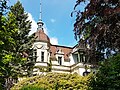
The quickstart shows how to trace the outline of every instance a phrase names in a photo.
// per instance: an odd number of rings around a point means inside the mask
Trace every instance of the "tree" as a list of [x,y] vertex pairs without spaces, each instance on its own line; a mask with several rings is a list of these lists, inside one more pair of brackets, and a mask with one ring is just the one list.
[[[29,35],[29,33],[31,29],[31,21],[28,20],[28,14],[25,12],[23,7],[21,3],[19,2],[21,1],[17,1],[17,3],[13,6],[11,6],[10,11],[11,12],[14,14],[17,21],[16,25],[18,26],[18,32],[12,37],[15,39],[16,45],[14,46],[15,48],[13,52],[14,52],[16,59],[15,61],[19,62],[20,60],[21,62],[21,54],[23,57],[27,57],[25,58],[27,59],[23,58],[22,60],[23,60],[20,65],[22,65],[18,68],[21,69],[19,73],[20,73],[22,74],[25,70],[28,71],[27,74],[27,75],[30,74],[28,70],[29,70],[30,70],[31,64],[33,67],[33,63],[32,63],[27,60],[30,60],[29,55],[30,53],[31,55],[32,49],[31,51],[33,40],[34,42],[33,36],[34,38],[34,33],[33,35]],[[18,65],[17,63],[16,65]]]
[[[88,51],[92,51],[89,53],[93,60],[93,56],[94,58],[95,59],[102,60],[103,56],[104,58],[104,54],[105,52],[105,56],[108,57],[114,53],[112,52],[116,53],[120,52],[120,29],[120,1],[118,0],[84,0],[77,0],[76,3],[74,10],[77,12],[76,19],[76,21],[74,25],[74,30],[76,37],[81,37],[78,39],[84,39],[86,43],[86,44],[90,46],[90,50]],[[86,5],[84,11],[78,10],[80,9],[76,7],[82,3],[86,3],[84,4]]]
[[[6,3],[5,0],[3,0],[3,2],[2,5],[0,0],[0,2],[2,8],[1,13],[0,36],[0,80],[0,89],[6,88],[7,90],[11,89],[10,88],[13,84],[13,79],[17,79],[19,75],[27,74],[25,75],[32,74],[30,73],[29,73],[33,65],[32,61],[31,63],[30,61],[29,54],[31,54],[32,48],[31,50],[33,38],[34,35],[30,36],[29,34],[31,27],[31,23],[28,19],[27,21],[28,16],[27,13],[24,12],[24,8],[23,8],[21,3],[18,1],[12,8],[11,6],[11,11],[9,11],[7,15],[3,16],[4,10]],[[27,70],[27,72],[23,72],[26,70]],[[4,6],[2,6],[4,4],[5,4]]]
[[112,57],[111,57],[106,60],[100,64],[99,70],[96,74],[91,80],[90,88],[91,86],[93,90],[119,90],[120,88],[120,54],[117,55]]
[[5,78],[6,78],[10,75],[12,74],[9,72],[12,72],[8,65],[9,65],[8,61],[9,63],[12,59],[13,58],[11,54],[8,50],[8,49],[12,47],[10,46],[13,46],[14,41],[11,37],[13,31],[14,32],[15,29],[14,28],[11,32],[10,28],[7,27],[12,27],[14,26],[13,21],[14,23],[14,17],[10,14],[9,14],[11,18],[11,21],[7,22],[9,20],[5,17],[6,13],[6,10],[8,10],[7,1],[8,0],[0,0],[0,88],[1,90],[5,88],[3,87],[7,87],[5,85]]
[[[120,69],[119,65],[120,60],[120,56],[118,53],[120,53],[120,29],[120,0],[81,0],[77,0],[76,4],[74,9],[79,11],[76,11],[77,13],[76,21],[74,25],[74,27],[75,35],[81,37],[78,39],[84,39],[87,45],[88,44],[90,46],[90,50],[88,52],[90,57],[92,57],[91,60],[95,60],[97,59],[99,61],[103,60],[103,61],[99,67],[98,71],[93,78],[90,85],[93,89],[94,90],[117,90],[120,88],[119,73],[120,73],[119,70]],[[81,3],[85,3],[86,6],[85,7],[84,11],[81,11],[77,9],[77,5],[78,7]],[[118,54],[117,56],[110,57],[114,54]],[[108,58],[109,59],[104,59],[104,58]]]
[[[6,9],[8,9],[7,2],[7,0],[0,0],[0,21],[1,23],[1,19],[2,17],[5,13]],[[1,25],[2,24],[0,24],[0,25]]]
[[[2,46],[1,45],[3,45],[3,39],[2,39],[4,35],[3,35],[2,31],[4,31],[3,24],[4,26],[4,19],[6,18],[2,18],[5,14],[7,8],[8,10],[7,1],[8,0],[0,0],[0,54],[1,54],[2,50],[1,48]],[[1,55],[0,55],[0,56],[1,56]]]
[[3,16],[1,19],[2,27],[1,31],[0,35],[1,33],[0,39],[1,37],[1,42],[2,42],[0,46],[0,52],[1,50],[0,55],[0,75],[2,79],[3,83],[2,81],[2,87],[5,86],[3,87],[7,87],[8,84],[6,84],[5,85],[5,81],[6,79],[6,83],[7,83],[8,79],[13,76],[16,76],[12,73],[15,72],[12,70],[14,70],[11,64],[12,64],[12,63],[14,59],[12,50],[14,49],[15,41],[12,37],[12,35],[14,35],[16,31],[17,33],[17,27],[15,23],[16,23],[16,20],[13,14],[11,13],[9,13],[7,17]]

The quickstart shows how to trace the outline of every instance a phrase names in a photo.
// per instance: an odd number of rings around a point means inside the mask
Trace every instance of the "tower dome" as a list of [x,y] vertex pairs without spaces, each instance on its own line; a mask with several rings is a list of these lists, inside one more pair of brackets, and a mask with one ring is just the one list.
[[43,29],[41,30],[39,30],[35,33],[36,41],[45,42],[50,43],[50,41],[49,37],[45,34]]

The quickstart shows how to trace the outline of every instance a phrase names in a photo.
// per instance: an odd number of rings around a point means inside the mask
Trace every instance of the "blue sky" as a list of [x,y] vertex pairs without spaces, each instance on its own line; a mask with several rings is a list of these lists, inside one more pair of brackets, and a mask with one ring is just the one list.
[[[42,0],[42,19],[45,25],[45,31],[50,38],[51,39],[51,43],[60,45],[73,46],[76,44],[77,44],[77,42],[74,38],[73,25],[75,21],[75,16],[73,19],[70,15],[73,10],[73,8],[75,4],[76,0]],[[37,31],[37,27],[36,22],[37,22],[39,18],[40,6],[40,0],[20,0],[23,5],[24,8],[27,13],[28,11],[29,18],[32,22],[32,32],[33,32]],[[10,5],[12,5],[18,0],[10,0]]]

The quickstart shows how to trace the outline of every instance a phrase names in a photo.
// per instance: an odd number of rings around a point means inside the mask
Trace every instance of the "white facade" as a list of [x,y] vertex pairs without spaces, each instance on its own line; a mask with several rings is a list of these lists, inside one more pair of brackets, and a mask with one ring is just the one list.
[[[55,58],[55,60],[51,60],[52,66],[52,70],[51,70],[52,72],[63,73],[77,73],[81,75],[82,76],[84,75],[82,74],[86,71],[85,66],[85,65],[90,67],[90,65],[84,64],[82,64],[84,63],[79,61],[81,60],[77,60],[81,58],[77,51],[73,51],[76,49],[73,48],[69,54],[68,59],[70,60],[66,61],[65,60],[65,54],[62,50],[62,49],[57,50],[54,54]],[[50,45],[49,47],[48,43],[44,42],[35,42],[33,45],[34,50],[36,50],[36,54],[37,56],[35,64],[35,66],[36,66],[40,67],[38,66],[45,68],[43,67],[47,68],[48,67],[48,63],[50,62],[51,55],[50,57]],[[32,71],[34,71],[34,74],[39,74],[44,73],[40,71],[40,70],[36,68]],[[84,58],[85,60],[85,56],[81,57],[83,58],[83,61],[85,61]],[[67,51],[67,49],[69,47],[65,47]],[[86,70],[90,72],[90,69]],[[60,47],[62,48],[63,46],[59,46],[60,49]],[[43,56],[42,54],[43,52]]]

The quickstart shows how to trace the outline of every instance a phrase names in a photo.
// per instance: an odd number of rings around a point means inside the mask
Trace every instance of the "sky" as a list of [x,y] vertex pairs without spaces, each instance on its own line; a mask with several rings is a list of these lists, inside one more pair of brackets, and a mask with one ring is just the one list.
[[[73,10],[76,0],[42,0],[42,20],[44,23],[44,29],[45,33],[49,36],[50,40],[51,43],[55,45],[71,46],[75,46],[77,43],[77,42],[74,37],[74,33],[73,31],[74,27],[73,26],[75,21],[75,17],[76,16],[72,17],[70,15]],[[25,12],[27,12],[29,16],[29,20],[33,21],[32,22],[32,28],[30,33],[36,32],[37,30],[37,21],[39,20],[40,10],[40,0],[20,0],[20,1],[22,4],[25,10]],[[16,0],[9,0],[9,5],[12,5],[16,3],[18,1]]]

